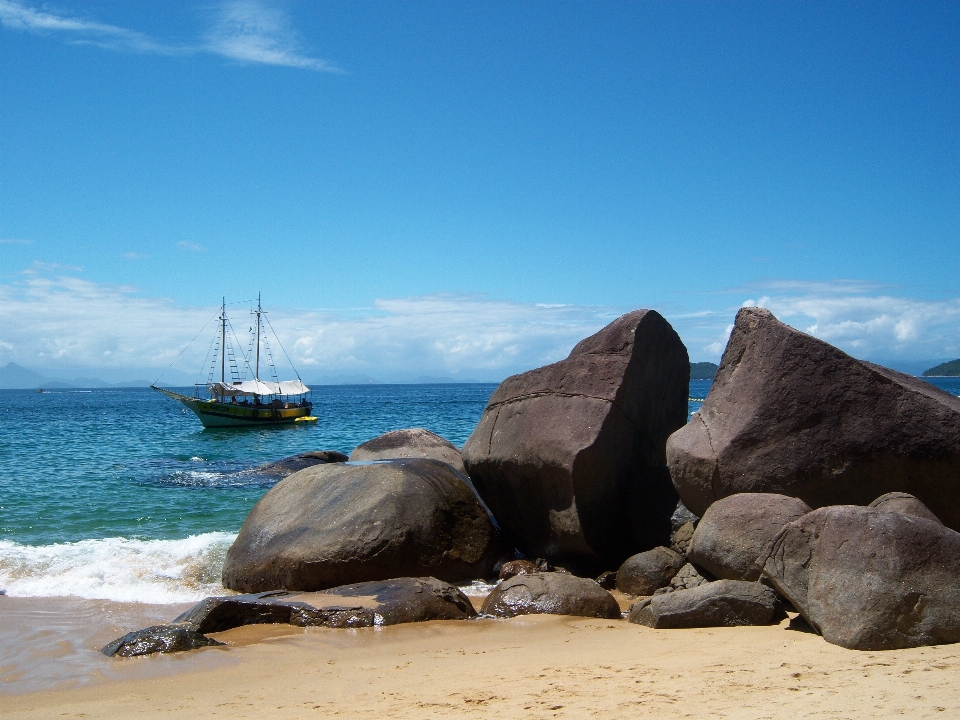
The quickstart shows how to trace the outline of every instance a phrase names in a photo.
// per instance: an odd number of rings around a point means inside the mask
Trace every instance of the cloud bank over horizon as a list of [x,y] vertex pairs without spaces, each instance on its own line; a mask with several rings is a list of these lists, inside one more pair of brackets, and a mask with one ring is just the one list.
[[[306,381],[343,376],[368,376],[385,382],[411,380],[424,375],[498,381],[507,375],[563,359],[577,342],[633,308],[521,303],[482,296],[439,293],[415,297],[378,299],[371,307],[352,309],[266,309],[283,348],[272,347],[278,370],[286,367],[285,351]],[[57,373],[104,372],[125,379],[150,379],[143,376],[172,366],[171,377],[204,379],[205,356],[216,333],[217,307],[185,307],[165,298],[141,297],[135,287],[101,284],[45,269],[24,271],[17,280],[0,286],[0,366],[12,361],[36,372]],[[960,357],[960,298],[930,302],[898,297],[881,288],[839,283],[766,286],[771,292],[726,307],[674,313],[661,310],[686,343],[692,360],[719,360],[738,306],[757,305],[771,309],[781,320],[864,359],[913,361]],[[250,320],[246,303],[227,307],[240,347],[247,346]]]

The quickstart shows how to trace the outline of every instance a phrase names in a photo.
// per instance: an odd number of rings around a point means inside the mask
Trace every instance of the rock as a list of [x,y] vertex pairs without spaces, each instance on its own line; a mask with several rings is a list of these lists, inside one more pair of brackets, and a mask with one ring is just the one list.
[[609,591],[617,589],[617,571],[605,571],[598,576],[595,582],[602,588]]
[[527,614],[545,614],[568,615],[603,618],[621,618],[621,612],[618,603],[609,592],[592,580],[562,573],[533,573],[518,575],[504,581],[491,592],[481,608],[481,613],[501,617],[510,617]]
[[690,422],[671,436],[666,447],[672,478],[686,507],[700,515],[717,499],[741,492],[771,492],[799,498],[814,508],[839,504],[865,505],[881,494],[896,491],[913,493],[949,527],[960,531],[960,400],[922,380],[853,358],[834,347],[780,323],[769,311],[758,308],[741,308],[715,380],[706,400]]
[[871,502],[869,506],[886,512],[895,512],[916,517],[924,518],[942,524],[938,517],[916,497],[907,493],[897,492],[892,492],[884,495]]
[[684,558],[673,550],[665,547],[658,547],[629,557],[620,567],[616,576],[616,587],[622,592],[633,595],[651,595],[657,590],[669,584],[685,564]]
[[430,458],[448,463],[461,473],[466,474],[460,451],[457,447],[445,439],[423,428],[413,428],[391,431],[357,446],[349,456],[349,461],[368,461],[403,458]]
[[743,626],[750,625],[767,625],[783,617],[776,593],[770,588],[760,583],[731,580],[720,580],[696,587],[659,595],[644,600],[632,606],[628,618],[630,622],[658,629]]
[[330,450],[324,451],[310,451],[298,454],[270,463],[259,466],[249,471],[257,474],[277,476],[282,478],[309,467],[321,464],[345,462],[348,458],[344,453]]
[[537,573],[539,569],[537,564],[528,560],[513,560],[502,564],[499,573],[499,579],[504,580],[508,579],[516,575],[523,574]]
[[667,469],[664,449],[667,436],[686,422],[689,369],[688,355],[678,335],[657,312],[643,310],[629,313],[578,344],[563,361],[508,378],[494,392],[479,423],[463,447],[463,461],[480,494],[504,529],[526,555],[538,555],[592,572],[619,565],[627,556],[669,541],[669,519],[677,500]]
[[683,556],[686,556],[696,528],[696,523],[692,521],[679,527],[671,536],[670,549]]
[[657,595],[669,593],[679,590],[691,589],[711,582],[700,573],[696,567],[689,563],[683,565],[666,586],[658,589],[653,593]]
[[301,593],[283,591],[207,598],[174,620],[185,625],[200,633],[219,632],[244,625],[270,623],[339,628],[351,628],[445,619],[465,619],[477,616],[469,600],[457,587],[430,577],[400,578],[342,586],[319,592]]
[[446,463],[431,459],[404,459],[366,465],[338,464],[319,465],[293,474],[270,489],[252,509],[225,560],[222,577],[225,587],[247,593],[278,589],[297,590],[319,590],[349,583],[429,575],[448,581],[488,577],[504,552],[497,529],[475,494],[468,480]]
[[960,534],[930,520],[866,507],[836,506],[818,509],[785,526],[759,561],[765,576],[829,642],[851,649],[876,650],[960,642]]
[[[739,493],[718,500],[707,509],[697,526],[687,553],[688,559],[717,578],[736,580],[742,579],[755,580],[759,577],[759,569],[755,564],[758,557],[784,526],[811,511],[810,507],[799,499],[771,493]],[[752,571],[753,577],[747,577]]]
[[105,646],[100,650],[105,655],[110,656],[131,657],[150,654],[180,652],[207,646],[225,645],[224,643],[213,640],[188,627],[172,625],[160,625],[129,633]]
[[671,518],[671,528],[674,533],[684,526],[691,523],[696,524],[699,519],[699,517],[693,513],[679,500]]

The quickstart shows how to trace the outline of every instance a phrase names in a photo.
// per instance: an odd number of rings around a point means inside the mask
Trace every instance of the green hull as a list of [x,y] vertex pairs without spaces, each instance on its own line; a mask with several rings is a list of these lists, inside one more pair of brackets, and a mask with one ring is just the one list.
[[295,423],[298,418],[311,416],[312,404],[300,405],[288,408],[274,408],[267,405],[242,405],[234,403],[225,403],[214,400],[204,400],[190,397],[155,386],[154,389],[178,401],[195,413],[205,428],[249,427]]

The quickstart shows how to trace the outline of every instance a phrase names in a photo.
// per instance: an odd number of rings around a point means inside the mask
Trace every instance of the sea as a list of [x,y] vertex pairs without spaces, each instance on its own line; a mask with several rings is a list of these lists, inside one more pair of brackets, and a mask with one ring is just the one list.
[[[496,385],[490,384],[406,385],[321,386],[313,389],[315,424],[249,429],[204,429],[194,415],[174,401],[148,388],[44,391],[0,390],[0,592],[10,597],[73,597],[128,603],[165,604],[191,602],[223,591],[219,578],[224,557],[252,506],[278,479],[257,473],[256,466],[304,451],[331,449],[349,453],[356,445],[392,429],[423,426],[460,446],[471,433]],[[708,393],[711,381],[691,381],[688,411],[694,412]],[[935,378],[930,381],[955,395],[960,393],[960,378]]]

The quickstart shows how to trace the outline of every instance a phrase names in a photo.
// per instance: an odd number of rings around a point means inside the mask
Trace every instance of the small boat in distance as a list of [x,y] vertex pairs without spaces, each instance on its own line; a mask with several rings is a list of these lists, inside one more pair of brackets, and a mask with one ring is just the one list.
[[[243,361],[242,374],[231,339],[232,327],[226,314],[224,298],[219,318],[220,329],[206,383],[196,384],[193,398],[152,384],[153,389],[178,401],[195,413],[205,428],[250,427],[283,424],[315,420],[311,414],[312,404],[308,397],[310,390],[300,379],[282,381],[278,380],[263,322],[263,313],[258,295],[257,306],[251,313],[256,316],[256,329],[248,354],[244,354],[237,342],[237,348]],[[261,343],[265,348],[273,381],[263,381],[260,376]],[[202,387],[210,394],[209,398],[200,397]],[[253,364],[251,368],[249,355],[253,355]],[[252,373],[252,379],[244,379]]]

